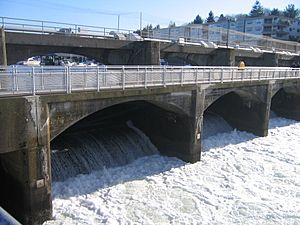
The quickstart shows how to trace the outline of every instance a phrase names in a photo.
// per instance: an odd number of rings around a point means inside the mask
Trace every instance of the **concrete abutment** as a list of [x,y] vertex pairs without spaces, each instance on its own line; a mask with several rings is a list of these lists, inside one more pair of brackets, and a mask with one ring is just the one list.
[[1,155],[0,153],[1,171],[4,182],[1,182],[1,189],[3,189],[0,194],[1,205],[18,220],[23,224],[40,224],[47,219],[51,218],[52,209],[51,188],[51,179],[48,149],[48,144],[41,139],[37,124],[42,121],[37,113],[37,97],[30,97],[26,98],[22,98],[0,99],[0,118],[1,124],[0,128],[1,134],[0,141]]

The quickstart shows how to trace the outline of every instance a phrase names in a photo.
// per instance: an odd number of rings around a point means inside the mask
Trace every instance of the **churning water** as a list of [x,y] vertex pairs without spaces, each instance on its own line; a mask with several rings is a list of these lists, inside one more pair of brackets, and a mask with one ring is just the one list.
[[54,181],[61,181],[79,174],[86,174],[90,173],[94,170],[104,169],[128,164],[138,158],[149,155],[158,153],[156,148],[144,134],[129,121],[126,126],[108,129],[101,132],[95,130],[69,134],[57,140],[51,145],[52,149],[52,177]]
[[[300,123],[282,118],[274,117],[270,119],[269,132],[268,137],[257,137],[249,133],[230,129],[227,125],[222,123],[220,118],[211,118],[204,122],[204,126],[221,131],[216,133],[209,131],[203,142],[203,150],[201,162],[190,164],[175,158],[165,157],[158,154],[145,156],[134,160],[135,157],[129,156],[128,164],[115,166],[108,168],[105,162],[95,162],[96,166],[89,162],[86,171],[93,171],[87,174],[68,177],[68,173],[62,176],[67,180],[53,182],[53,213],[54,219],[44,224],[52,224],[250,224],[286,224],[300,225],[300,217]],[[76,147],[82,146],[77,157],[87,158],[92,161],[106,153],[91,152],[87,154],[87,146],[99,148],[103,151],[109,152],[111,148],[115,148],[116,153],[123,152],[124,156],[152,154],[157,151],[146,150],[145,146],[149,145],[148,139],[137,130],[127,128],[123,131],[117,132],[110,141],[110,134],[103,138],[103,143],[97,134],[82,141],[74,136],[62,143],[64,148],[68,148],[72,144]],[[65,173],[69,166],[57,165],[55,177],[61,177],[60,173]],[[57,161],[64,161],[63,157],[64,153],[60,153],[61,157],[57,155]],[[67,155],[71,161],[76,162],[76,157]],[[99,170],[91,169],[105,167]],[[97,135],[97,141],[93,140]]]

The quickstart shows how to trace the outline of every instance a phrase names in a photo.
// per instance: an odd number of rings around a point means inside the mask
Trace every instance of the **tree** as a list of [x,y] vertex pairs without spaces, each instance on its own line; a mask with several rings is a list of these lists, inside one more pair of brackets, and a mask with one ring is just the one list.
[[203,20],[202,19],[199,15],[200,14],[198,14],[192,23],[195,24],[203,24]]
[[299,17],[299,9],[295,9],[295,5],[293,4],[289,4],[283,12],[283,15],[290,18],[295,19]]
[[176,26],[175,22],[171,21],[170,22],[168,27],[170,28],[175,27],[176,27]]
[[160,29],[160,25],[158,23],[153,29],[155,30],[156,29]]
[[218,20],[218,22],[225,21],[227,21],[229,19],[227,18],[222,14],[221,14]]
[[280,9],[274,8],[270,11],[270,15],[276,16],[280,16],[281,15],[281,11],[278,10]]
[[133,33],[136,33],[140,35],[147,34],[148,34],[154,30],[152,29],[156,29],[156,28],[160,26],[158,25],[154,28],[153,27],[153,25],[151,24],[149,24],[145,26],[142,30],[142,33],[139,28],[138,30],[137,30]]
[[256,1],[252,8],[250,12],[250,16],[252,17],[256,17],[263,16],[264,14],[264,9],[261,4],[258,0],[256,0]]
[[211,23],[215,22],[214,15],[212,11],[210,11],[209,14],[208,18],[206,20],[207,23]]

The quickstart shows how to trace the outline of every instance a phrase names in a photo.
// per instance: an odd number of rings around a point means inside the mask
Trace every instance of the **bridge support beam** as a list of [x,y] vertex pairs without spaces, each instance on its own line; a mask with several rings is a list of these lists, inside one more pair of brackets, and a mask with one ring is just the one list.
[[191,117],[192,122],[192,126],[193,134],[191,137],[190,157],[188,161],[193,163],[201,160],[201,152],[202,151],[201,146],[201,134],[203,122],[203,115],[204,109],[205,103],[204,105],[205,99],[205,92],[197,89],[193,91],[192,92],[192,107],[191,111],[192,119]]
[[[1,188],[0,197],[2,207],[23,224],[41,224],[46,220],[51,218],[52,210],[51,187],[51,177],[49,147],[46,141],[47,137],[43,127],[39,125],[44,119],[40,118],[42,114],[37,106],[38,102],[38,97],[27,97],[29,98],[5,99],[1,99],[0,104],[0,132],[1,130],[0,145],[1,149],[6,149],[8,153],[0,154],[0,160]],[[47,124],[42,125],[47,128]]]
[[7,66],[7,60],[6,49],[6,45],[5,32],[3,28],[0,28],[0,65]]
[[235,50],[233,49],[227,49],[223,48],[225,49],[218,49],[214,50],[214,51],[211,56],[211,61],[210,59],[209,65],[214,66],[234,66],[235,64]]

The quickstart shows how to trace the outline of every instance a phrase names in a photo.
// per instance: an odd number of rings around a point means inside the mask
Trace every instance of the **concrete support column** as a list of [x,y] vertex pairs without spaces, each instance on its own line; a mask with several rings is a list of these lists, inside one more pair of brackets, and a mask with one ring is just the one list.
[[196,90],[192,91],[192,105],[191,112],[192,118],[191,116],[192,124],[192,128],[193,136],[191,137],[190,158],[188,161],[193,163],[201,160],[201,136],[203,121],[204,104],[205,100],[205,94],[204,90],[201,91],[198,87]]
[[6,44],[5,33],[4,28],[0,28],[0,65],[7,66],[7,59],[6,48]]
[[[29,98],[3,99],[0,102],[0,121],[1,125],[0,129],[1,133],[0,142],[1,185],[1,191],[0,196],[2,207],[23,224],[41,224],[46,220],[51,218],[52,212],[51,185],[50,154],[49,144],[47,142],[47,136],[45,137],[41,122],[41,112],[38,108],[38,97],[27,97]],[[42,124],[47,128],[47,124]]]
[[235,52],[237,52],[233,49],[227,49],[225,48],[223,49],[219,48],[221,49],[216,49],[211,56],[212,57],[210,63],[209,61],[209,65],[214,66],[234,66],[235,64]]
[[160,44],[159,42],[147,41],[137,43],[136,41],[134,45],[135,46],[133,52],[130,57],[129,60],[128,64],[137,65],[159,65],[160,63]]
[[263,53],[263,54],[260,66],[274,67],[278,66],[278,54],[272,53]]

